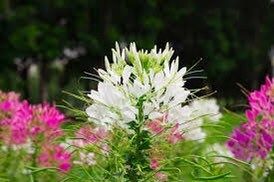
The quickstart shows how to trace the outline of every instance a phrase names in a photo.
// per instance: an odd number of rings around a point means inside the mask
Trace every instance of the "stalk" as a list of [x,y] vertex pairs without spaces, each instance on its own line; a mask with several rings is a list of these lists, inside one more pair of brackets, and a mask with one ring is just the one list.
[[143,105],[144,99],[142,96],[137,103],[138,110],[137,121],[131,122],[132,126],[131,126],[134,131],[134,135],[131,136],[132,141],[131,144],[131,149],[128,154],[127,158],[128,158],[126,163],[127,165],[126,174],[127,172],[126,178],[127,176],[129,182],[130,181],[136,182],[141,180],[144,175],[143,176],[144,171],[146,171],[150,170],[149,165],[148,154],[148,150],[150,147],[150,142],[148,133],[144,130],[142,130],[145,120],[144,114],[143,111]]
[[[35,149],[32,155],[32,167],[37,167],[36,159],[37,157],[37,148],[35,144],[35,143],[34,141]],[[34,172],[32,175],[31,173],[32,181],[33,182],[37,182],[37,180]]]

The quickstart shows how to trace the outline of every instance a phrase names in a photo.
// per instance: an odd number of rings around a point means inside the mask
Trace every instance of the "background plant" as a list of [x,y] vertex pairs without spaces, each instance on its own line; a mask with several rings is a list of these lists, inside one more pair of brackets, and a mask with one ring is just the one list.
[[244,123],[237,128],[235,128],[231,135],[231,139],[227,140],[227,145],[229,149],[234,155],[237,158],[250,163],[254,173],[250,180],[256,181],[271,180],[272,176],[273,164],[272,154],[274,131],[273,127],[274,117],[273,119],[274,113],[273,103],[274,99],[273,94],[274,82],[273,78],[266,77],[265,83],[259,88],[261,89],[248,93],[249,108],[245,111],[247,122]]
[[[2,53],[0,57],[1,80],[0,85],[2,89],[20,91],[26,97],[35,102],[39,102],[46,98],[52,100],[60,98],[60,89],[75,91],[75,84],[82,85],[84,89],[89,88],[89,82],[76,82],[82,73],[92,66],[99,67],[103,66],[102,57],[112,46],[115,40],[127,44],[132,41],[136,41],[139,45],[145,48],[150,48],[155,44],[162,46],[167,42],[171,43],[178,55],[184,58],[184,65],[191,66],[193,61],[202,58],[206,61],[200,66],[207,70],[206,74],[209,78],[206,82],[214,90],[218,90],[217,98],[225,98],[227,103],[236,102],[239,96],[235,83],[239,82],[249,88],[256,88],[263,80],[265,74],[270,74],[271,68],[268,53],[273,43],[273,4],[268,0],[252,0],[248,2],[230,1],[228,6],[227,1],[219,1],[217,7],[208,1],[204,2],[191,0],[183,2],[179,0],[164,2],[160,0],[129,1],[121,0],[114,2],[108,0],[99,2],[95,1],[83,0],[75,2],[69,2],[62,0],[37,2],[32,0],[28,1],[3,0],[0,4],[0,34],[2,42],[0,49]],[[36,85],[29,76],[28,71],[34,67],[30,65],[35,65],[39,67]],[[56,60],[66,69],[60,69],[51,66]],[[202,84],[198,80],[196,86]]]
[[52,173],[44,173],[45,177],[40,176],[39,181],[45,181],[51,178],[57,180],[58,178],[58,171],[63,173],[69,171],[71,167],[70,159],[71,155],[61,146],[59,141],[63,134],[61,127],[61,125],[64,121],[65,117],[56,107],[46,103],[37,105],[30,105],[27,100],[21,101],[19,95],[13,92],[5,93],[0,90],[0,144],[1,148],[0,152],[1,158],[1,165],[0,169],[3,179],[15,181],[23,180],[24,181],[37,181],[35,172],[39,166],[39,171],[41,167],[50,168],[56,172]]

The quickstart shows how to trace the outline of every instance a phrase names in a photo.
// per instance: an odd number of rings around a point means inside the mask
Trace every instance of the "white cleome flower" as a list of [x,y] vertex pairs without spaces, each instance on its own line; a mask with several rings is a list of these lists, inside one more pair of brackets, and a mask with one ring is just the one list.
[[217,103],[216,99],[212,98],[208,98],[206,99],[198,99],[193,101],[190,105],[190,106],[193,110],[193,115],[202,119],[203,120],[207,120],[214,123],[219,121],[222,116],[222,115],[219,110],[219,107]]
[[96,124],[111,125],[115,123],[120,125],[121,127],[126,128],[128,123],[135,120],[138,114],[137,104],[141,96],[144,100],[143,105],[144,115],[148,117],[148,119],[153,119],[175,107],[181,108],[181,104],[185,102],[190,93],[186,88],[184,88],[185,81],[183,77],[186,72],[186,67],[179,69],[179,59],[177,58],[172,61],[170,60],[173,54],[173,50],[167,44],[166,49],[157,51],[156,47],[149,52],[142,50],[138,52],[134,43],[130,45],[129,49],[126,48],[121,50],[120,49],[117,43],[112,58],[113,63],[110,63],[106,57],[105,60],[105,70],[99,69],[98,71],[99,75],[102,80],[98,83],[98,87],[97,91],[93,90],[87,95],[93,100],[93,104],[86,109],[86,111],[89,116]]
[[222,115],[219,111],[219,107],[217,103],[216,99],[212,98],[206,99],[197,99],[190,103],[189,108],[190,111],[189,120],[184,126],[185,126],[187,131],[185,135],[186,139],[190,138],[199,142],[203,142],[206,136],[206,134],[201,127],[206,122],[211,122],[215,123],[219,121],[222,116]]
[[110,124],[114,122],[118,122],[122,121],[127,123],[135,119],[136,109],[132,106],[128,99],[118,88],[111,84],[107,82],[100,82],[98,85],[98,91],[96,91],[92,90],[90,94],[88,96],[95,102],[89,107],[88,107],[86,111],[91,118],[92,119],[93,119],[95,123],[100,124]]
[[137,121],[140,110],[138,105],[142,99],[142,111],[145,119],[152,120],[167,114],[167,121],[169,125],[179,124],[179,129],[183,132],[186,139],[192,140],[203,141],[206,135],[201,128],[203,121],[200,117],[204,115],[214,121],[218,120],[219,109],[215,102],[211,100],[206,101],[202,100],[195,101],[187,107],[186,103],[188,102],[187,98],[191,95],[190,91],[184,87],[185,83],[184,77],[187,71],[186,67],[179,68],[179,58],[172,60],[173,51],[168,44],[164,50],[157,51],[156,47],[150,51],[141,50],[137,51],[135,44],[131,43],[129,49],[120,49],[117,43],[116,48],[112,50],[112,63],[109,62],[108,58],[105,58],[105,70],[99,68],[98,72],[100,79],[97,90],[92,90],[88,96],[92,99],[93,103],[85,110],[92,121],[99,125],[112,126],[116,124],[123,128],[129,128],[128,122]]
[[193,116],[193,108],[192,108],[188,106],[180,107],[182,106],[177,106],[169,110],[168,116],[168,120],[171,121],[173,121],[177,123],[179,123],[179,127],[182,132],[183,130],[183,135],[186,140],[194,140],[199,142],[203,142],[206,135],[203,131],[201,127],[202,123],[202,120],[199,120],[194,117],[196,116]]
[[199,99],[195,100],[192,102],[187,106],[182,107],[179,105],[170,109],[168,113],[168,119],[169,121],[173,121],[177,123],[179,123],[180,130],[184,132],[184,135],[185,139],[190,140],[194,140],[198,142],[203,142],[206,137],[206,134],[201,127],[206,121],[213,122],[218,122],[219,120],[222,116],[219,112],[219,107],[215,99],[211,98],[212,99]]
[[79,160],[74,160],[73,163],[77,165],[85,165],[92,166],[96,164],[95,155],[93,152],[79,152]]

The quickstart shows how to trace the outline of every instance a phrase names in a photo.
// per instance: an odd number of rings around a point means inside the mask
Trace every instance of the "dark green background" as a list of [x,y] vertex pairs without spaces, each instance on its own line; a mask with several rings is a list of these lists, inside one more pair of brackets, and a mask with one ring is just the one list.
[[[192,87],[203,84],[208,84],[212,90],[218,90],[216,97],[224,98],[228,101],[246,97],[240,91],[236,83],[240,83],[248,89],[257,88],[267,74],[271,74],[271,68],[269,56],[269,51],[274,42],[274,5],[268,0],[224,0],[220,1],[208,0],[148,0],[144,1],[138,0],[78,0],[74,1],[64,0],[0,0],[0,90],[17,90],[32,101],[37,102],[43,99],[58,100],[63,96],[61,90],[75,91],[77,87],[86,90],[95,84],[80,78],[84,71],[94,71],[93,67],[103,67],[103,55],[110,55],[110,50],[116,41],[127,44],[132,41],[136,42],[138,47],[151,48],[155,44],[162,48],[167,41],[174,47],[176,55],[180,56],[182,65],[191,66],[202,57],[204,61],[196,68],[206,70],[203,74],[207,76],[209,80],[190,80]],[[64,47],[74,48],[79,46],[84,47],[87,52],[76,59],[72,59],[61,69],[53,66],[52,61],[58,58],[64,58],[63,51]],[[28,76],[29,65],[34,63],[40,66],[40,75],[35,78]],[[14,64],[15,58],[20,58],[24,64],[20,66]]]

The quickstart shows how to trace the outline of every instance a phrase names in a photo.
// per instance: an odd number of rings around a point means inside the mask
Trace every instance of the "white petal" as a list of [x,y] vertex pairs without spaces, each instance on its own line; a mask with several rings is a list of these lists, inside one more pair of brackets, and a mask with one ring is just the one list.
[[130,75],[131,75],[132,71],[132,67],[131,67],[127,65],[128,66],[125,66],[122,77],[123,79],[123,83],[125,83],[123,84],[128,83]]
[[149,119],[153,120],[154,119],[162,117],[164,115],[161,113],[156,111],[149,114]]

